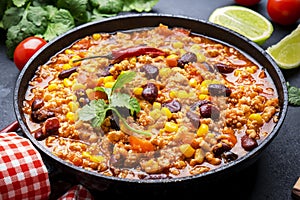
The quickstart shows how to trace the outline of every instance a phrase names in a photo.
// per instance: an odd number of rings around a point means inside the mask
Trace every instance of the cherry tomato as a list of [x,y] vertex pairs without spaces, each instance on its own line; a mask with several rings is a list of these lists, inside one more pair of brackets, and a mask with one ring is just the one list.
[[300,0],[268,0],[267,5],[267,11],[271,19],[275,22],[282,25],[290,25],[296,23],[300,17]]
[[236,3],[240,5],[247,6],[252,6],[257,4],[262,0],[235,0]]
[[39,37],[34,36],[30,36],[22,41],[18,44],[14,51],[14,57],[13,57],[16,67],[20,70],[24,67],[27,62],[40,48],[46,44],[47,44],[47,41]]

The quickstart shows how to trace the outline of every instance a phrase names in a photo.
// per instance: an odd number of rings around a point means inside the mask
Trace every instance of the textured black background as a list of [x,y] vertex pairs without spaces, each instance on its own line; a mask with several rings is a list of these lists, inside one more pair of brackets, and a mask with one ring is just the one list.
[[[210,185],[204,193],[199,187],[199,193],[197,193],[197,189],[193,189],[193,197],[196,199],[216,199],[267,200],[292,200],[291,190],[298,177],[300,177],[300,123],[299,119],[300,111],[300,107],[289,106],[286,118],[277,136],[265,150],[258,161],[243,171],[233,175],[228,179],[220,181],[216,184]],[[12,61],[6,56],[5,37],[4,32],[0,32],[0,129],[5,127],[16,119],[13,106],[13,94],[15,82],[19,72]],[[154,8],[151,12],[181,15],[207,20],[209,16],[216,8],[228,5],[234,5],[234,1],[230,0],[184,0],[161,0]],[[72,179],[55,172],[50,165],[51,171],[53,192],[51,198],[55,199],[68,188],[73,184]],[[297,24],[289,26],[282,26],[273,23],[274,31],[272,35],[262,47],[264,49],[277,42],[286,35],[296,28]],[[282,70],[285,78],[292,85],[300,87],[300,68],[290,70]],[[250,8],[259,12],[269,19],[266,9],[266,0],[262,0],[259,4]],[[139,194],[137,190],[135,198],[143,199],[152,194]],[[165,197],[172,194],[156,195]],[[102,193],[95,193],[96,198]],[[205,194],[206,198],[202,198]]]

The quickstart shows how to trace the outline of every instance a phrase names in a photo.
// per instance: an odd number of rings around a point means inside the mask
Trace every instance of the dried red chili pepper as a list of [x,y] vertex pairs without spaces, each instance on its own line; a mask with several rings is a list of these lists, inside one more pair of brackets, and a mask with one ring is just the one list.
[[159,56],[166,56],[167,54],[167,53],[159,49],[153,47],[145,46],[135,46],[137,47],[133,47],[122,49],[112,51],[111,55],[113,60],[113,63],[117,63],[125,59],[126,58],[143,55],[149,55],[154,57]]
[[100,55],[88,57],[80,59],[74,61],[72,62],[76,62],[88,59],[101,58],[106,58],[112,60],[112,64],[117,63],[125,59],[126,58],[143,55],[149,55],[153,57],[160,56],[164,56],[168,55],[167,53],[161,50],[154,47],[144,46],[134,46],[136,47],[131,47],[122,49],[114,50],[109,54],[105,55]]
[[[114,64],[126,59],[124,58],[135,57],[142,55],[149,55],[153,57],[160,56],[164,56],[168,55],[167,53],[161,50],[154,47],[144,46],[136,46],[134,47],[125,48],[123,49],[113,50],[110,54],[106,55],[100,55],[88,57],[72,61],[77,62],[88,59],[102,58],[106,58],[110,60],[112,60],[111,64]],[[68,77],[77,70],[77,66],[67,70],[62,71],[59,75],[60,80]]]

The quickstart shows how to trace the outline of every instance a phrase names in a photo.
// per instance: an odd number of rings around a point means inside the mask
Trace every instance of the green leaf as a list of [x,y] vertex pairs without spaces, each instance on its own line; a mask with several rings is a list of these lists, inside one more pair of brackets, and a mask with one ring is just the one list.
[[51,6],[47,6],[45,9],[48,11],[49,15],[49,19],[50,23],[49,23],[47,28],[43,36],[45,40],[49,41],[75,27],[75,23],[73,18],[69,11],[64,9],[56,9],[56,7]]
[[21,7],[25,5],[28,0],[12,0],[13,4],[17,7]]
[[292,86],[288,83],[287,82],[288,90],[288,97],[289,103],[296,106],[300,106],[300,88],[298,88],[294,86]]
[[128,94],[122,93],[113,93],[111,96],[110,106],[113,107],[125,107],[129,109],[130,109],[130,103],[129,105],[130,97]]
[[129,102],[131,114],[132,115],[135,113],[133,112],[139,113],[141,109],[141,108],[137,99],[135,98],[130,98]]
[[112,90],[111,88],[99,87],[95,87],[94,90],[96,91],[105,92],[109,98],[111,96]]
[[[123,10],[123,6],[124,4],[123,0],[98,0],[98,6],[97,10],[101,13],[106,14],[115,14],[121,12]],[[93,0],[95,1],[97,0]]]
[[112,92],[113,92],[117,89],[121,88],[127,83],[131,82],[136,75],[136,73],[132,71],[128,71],[130,72],[125,72],[119,75],[115,83],[112,88]]
[[87,10],[88,10],[88,0],[58,0],[57,3],[57,7],[59,8],[63,8],[69,10],[72,15],[77,23],[80,24],[87,22],[90,20],[90,17]]
[[153,7],[153,6],[157,4],[159,0],[125,0],[124,3],[123,11],[129,11],[146,12],[150,12]]
[[17,25],[21,20],[23,16],[25,9],[23,8],[12,7],[8,9],[7,9],[4,14],[2,21],[3,21],[3,25],[4,29],[8,29],[13,26]]
[[92,118],[102,117],[102,113],[106,110],[107,106],[104,100],[102,99],[98,99],[100,100],[93,100],[88,104],[82,107],[80,111],[79,109],[78,116],[79,114],[79,119],[84,121],[88,121],[94,119]]

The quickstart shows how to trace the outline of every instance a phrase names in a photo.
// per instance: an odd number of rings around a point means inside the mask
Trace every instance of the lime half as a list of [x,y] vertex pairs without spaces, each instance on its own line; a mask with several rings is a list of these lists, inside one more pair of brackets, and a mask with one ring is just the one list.
[[276,44],[269,47],[266,50],[276,62],[278,66],[284,69],[290,69],[295,68],[300,66],[300,24],[299,24],[296,29],[292,31],[289,35],[286,36],[282,39]]
[[248,8],[240,6],[226,6],[224,7],[218,8],[212,12],[209,18],[209,21],[223,26],[235,31],[239,33],[260,45],[264,43],[271,35],[273,32],[273,27],[270,21],[260,14]]

